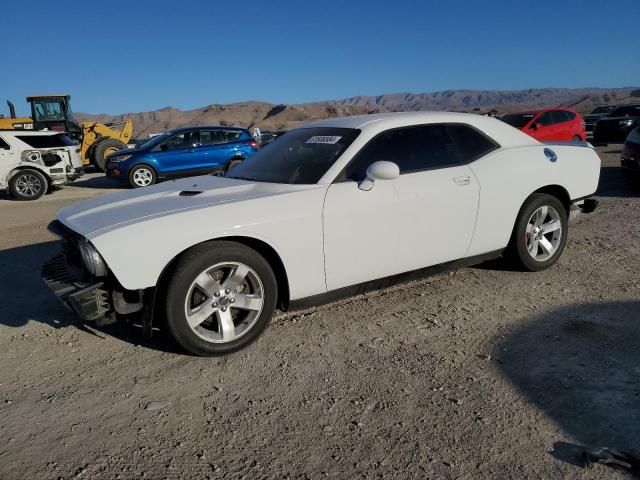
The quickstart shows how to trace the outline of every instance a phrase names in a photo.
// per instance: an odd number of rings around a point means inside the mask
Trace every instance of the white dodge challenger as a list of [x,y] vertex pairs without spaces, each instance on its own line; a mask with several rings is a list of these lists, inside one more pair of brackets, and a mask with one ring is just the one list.
[[222,177],[210,175],[166,182],[147,189],[124,192],[74,204],[60,211],[50,229],[64,239],[64,252],[43,266],[43,278],[58,297],[85,319],[105,323],[124,317],[140,323],[150,332],[152,322],[161,323],[183,348],[196,355],[213,355],[234,351],[257,339],[278,308],[284,310],[387,285],[412,273],[422,274],[481,262],[504,254],[527,271],[540,271],[556,263],[566,244],[569,211],[573,208],[594,211],[601,161],[589,144],[543,144],[497,119],[475,115],[432,112],[382,114],[331,119],[308,124],[288,132]]

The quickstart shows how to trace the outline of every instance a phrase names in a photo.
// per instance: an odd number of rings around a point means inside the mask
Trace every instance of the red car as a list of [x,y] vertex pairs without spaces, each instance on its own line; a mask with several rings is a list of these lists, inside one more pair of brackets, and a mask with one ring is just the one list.
[[511,113],[504,115],[499,119],[519,129],[540,141],[586,141],[585,123],[582,117],[574,110],[562,108],[550,108],[546,109],[534,110]]

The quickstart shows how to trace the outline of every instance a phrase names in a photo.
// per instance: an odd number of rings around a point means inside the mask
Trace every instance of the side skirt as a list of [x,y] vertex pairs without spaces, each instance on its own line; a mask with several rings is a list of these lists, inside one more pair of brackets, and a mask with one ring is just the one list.
[[414,280],[428,277],[432,275],[475,265],[488,261],[497,259],[501,256],[504,250],[499,250],[480,255],[447,262],[440,264],[363,283],[334,290],[324,293],[291,301],[285,311],[298,310],[321,305],[372,291],[379,290],[402,283]]

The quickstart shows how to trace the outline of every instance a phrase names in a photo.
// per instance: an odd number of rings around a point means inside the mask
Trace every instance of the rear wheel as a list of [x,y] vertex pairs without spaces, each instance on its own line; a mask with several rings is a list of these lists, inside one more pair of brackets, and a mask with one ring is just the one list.
[[40,171],[29,169],[19,170],[9,181],[9,187],[12,194],[17,200],[36,200],[45,194],[48,188],[48,182],[45,176]]
[[165,310],[168,330],[180,346],[196,355],[209,356],[227,353],[240,349],[255,340],[265,329],[274,313],[277,297],[277,285],[273,271],[266,260],[255,251],[241,244],[224,241],[212,241],[193,248],[180,258],[167,284]]
[[558,260],[564,249],[567,240],[568,224],[567,212],[564,206],[556,197],[541,193],[537,193],[530,196],[525,202],[519,213],[509,247],[508,252],[514,261],[522,268],[529,271],[539,271],[549,268]]
[[227,164],[224,170],[224,174],[225,174],[234,167],[238,165],[243,162],[244,158],[232,158]]
[[126,149],[127,145],[123,142],[114,138],[106,138],[99,141],[97,145],[93,148],[93,156],[92,160],[95,167],[101,171],[105,171],[108,156],[118,151]]

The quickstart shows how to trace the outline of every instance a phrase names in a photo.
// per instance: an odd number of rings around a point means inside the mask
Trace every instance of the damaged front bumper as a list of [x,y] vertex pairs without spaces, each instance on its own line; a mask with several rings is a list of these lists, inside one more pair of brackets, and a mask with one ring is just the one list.
[[110,324],[121,318],[125,318],[141,324],[145,333],[151,334],[152,314],[156,288],[131,291],[123,288],[105,265],[103,276],[95,276],[88,271],[81,253],[81,243],[85,240],[73,232],[56,220],[48,226],[48,230],[62,240],[62,252],[43,265],[41,275],[44,282],[59,300],[69,309],[74,312],[84,321],[93,322],[99,326]]
[[42,272],[42,277],[45,283],[63,304],[85,321],[94,321],[98,326],[116,322],[116,314],[109,290],[105,289],[104,282],[84,282],[71,272],[67,265],[65,254],[60,254],[43,265]]

